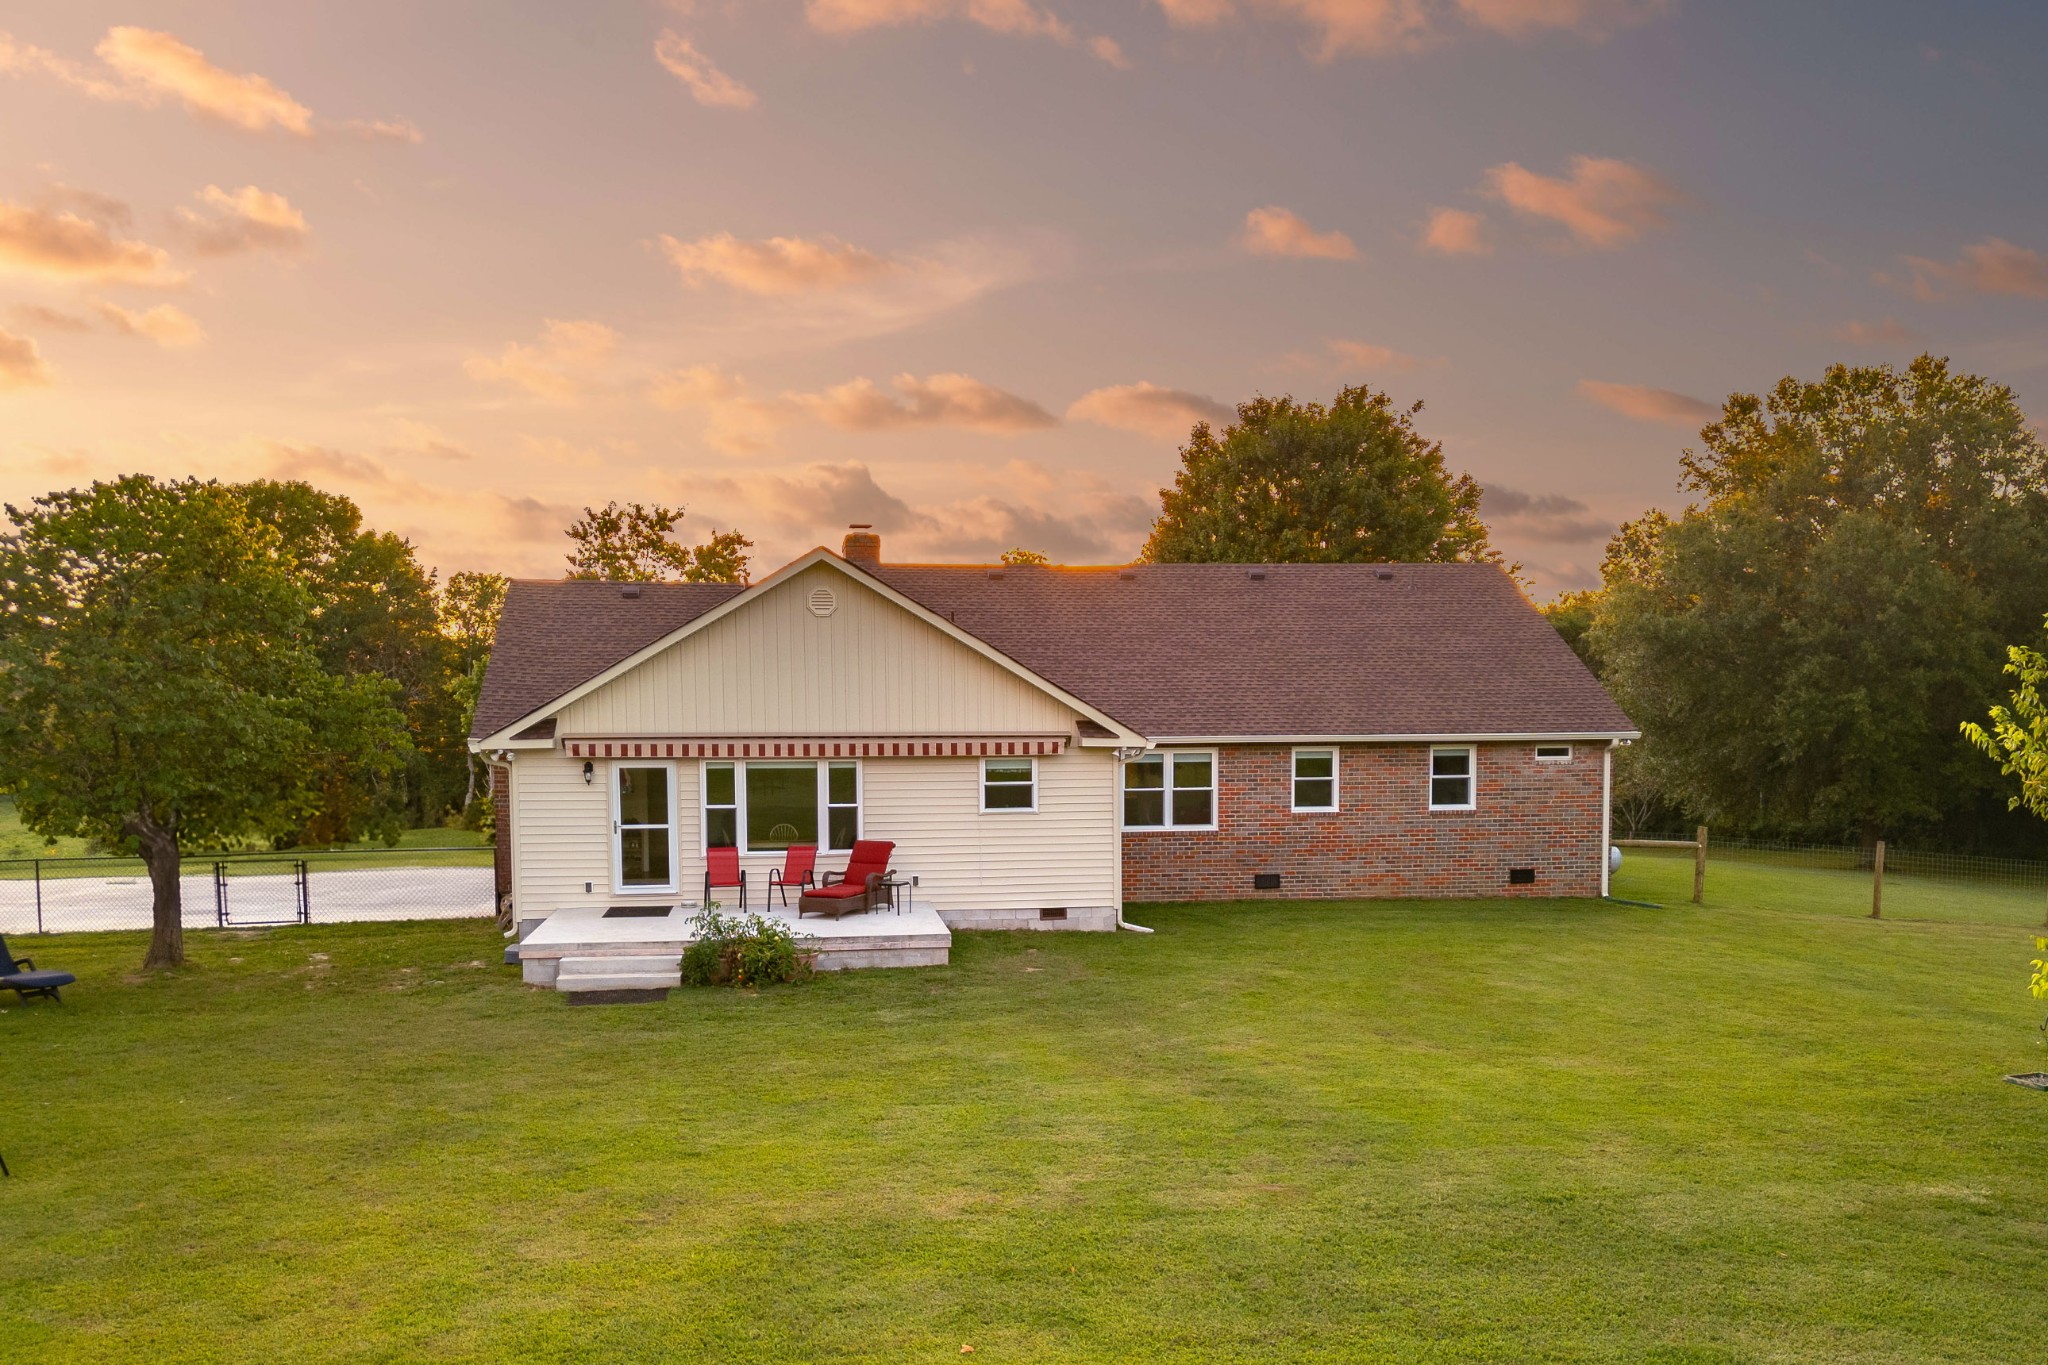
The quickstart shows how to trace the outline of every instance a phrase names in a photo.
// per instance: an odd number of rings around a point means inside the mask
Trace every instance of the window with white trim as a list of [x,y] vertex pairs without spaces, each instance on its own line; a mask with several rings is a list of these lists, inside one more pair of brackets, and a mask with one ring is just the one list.
[[1544,745],[1540,744],[1535,747],[1534,755],[1537,762],[1568,762],[1572,756],[1572,746],[1568,744],[1554,744]]
[[1431,752],[1428,803],[1430,810],[1471,810],[1476,808],[1476,756],[1474,748],[1467,746],[1433,748]]
[[704,838],[706,847],[737,847],[741,853],[779,852],[793,845],[810,844],[833,850],[850,849],[860,834],[860,776],[857,762],[783,761],[710,762],[703,765]]
[[982,794],[981,809],[984,813],[999,812],[1031,812],[1036,810],[1036,759],[1031,757],[990,757],[982,759]]
[[1291,809],[1296,812],[1332,812],[1338,810],[1337,769],[1337,751],[1333,749],[1295,749],[1292,756],[1292,782]]
[[615,765],[612,772],[612,812],[614,831],[614,888],[618,893],[647,892],[673,892],[677,886],[677,862],[675,804],[675,771],[673,763]]
[[1213,750],[1152,752],[1126,763],[1124,771],[1124,827],[1128,829],[1216,829],[1216,755]]

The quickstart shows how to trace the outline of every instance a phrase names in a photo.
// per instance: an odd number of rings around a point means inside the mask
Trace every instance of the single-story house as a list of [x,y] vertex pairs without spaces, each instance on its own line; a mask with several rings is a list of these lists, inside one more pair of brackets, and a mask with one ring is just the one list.
[[752,586],[519,580],[509,587],[470,742],[494,766],[500,893],[521,921],[571,908],[697,901],[709,847],[736,847],[756,906],[789,844],[816,844],[828,869],[858,837],[894,841],[894,865],[950,927],[1114,928],[1127,902],[1254,897],[1593,896],[1606,892],[1611,749],[1636,734],[1628,719],[1503,570],[1490,564],[1156,564],[1092,568],[887,564],[875,535],[857,528],[838,555],[820,547]]

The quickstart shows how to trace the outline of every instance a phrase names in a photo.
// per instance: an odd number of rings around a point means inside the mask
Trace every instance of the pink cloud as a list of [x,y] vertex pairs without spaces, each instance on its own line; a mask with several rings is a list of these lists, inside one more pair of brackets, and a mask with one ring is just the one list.
[[1485,218],[1478,213],[1447,207],[1431,209],[1418,241],[1418,248],[1424,252],[1446,256],[1473,256],[1491,254],[1492,247],[1485,237]]
[[1547,31],[1572,33],[1595,41],[1622,27],[1669,12],[1670,0],[1157,0],[1169,22],[1183,28],[1212,28],[1248,14],[1301,25],[1314,35],[1314,57],[1325,62],[1351,54],[1374,55],[1412,51],[1455,37],[1461,30],[1477,30],[1519,39]]
[[1903,278],[1880,273],[1878,281],[1904,290],[1925,301],[1943,300],[1959,292],[2048,300],[2048,260],[2037,250],[2021,247],[2002,238],[1991,237],[1964,247],[1958,260],[1946,262],[1911,255],[1903,258],[1908,274]]
[[188,276],[174,269],[166,251],[144,242],[116,237],[105,226],[74,214],[0,201],[0,270],[50,280],[94,281],[163,286],[182,284]]
[[1572,157],[1568,178],[1546,177],[1510,161],[1487,172],[1490,191],[1523,216],[1550,220],[1564,227],[1579,244],[1599,249],[1614,249],[1630,244],[1648,230],[1669,226],[1668,207],[1683,203],[1685,196],[1653,173],[1622,160],[1581,156]]
[[1580,394],[1596,404],[1633,419],[1682,427],[1695,428],[1718,418],[1721,412],[1709,403],[1669,389],[1582,379],[1577,386]]
[[709,107],[747,109],[755,105],[758,99],[752,90],[720,69],[687,38],[672,30],[664,30],[656,41],[655,54],[661,65],[681,80],[690,90],[696,102]]
[[34,340],[0,329],[0,389],[18,389],[46,386],[51,382],[51,373]]
[[1292,211],[1281,206],[1267,206],[1248,212],[1238,245],[1254,254],[1351,261],[1359,255],[1355,245],[1347,235],[1338,231],[1318,232]]
[[751,294],[777,296],[838,290],[876,278],[898,268],[882,257],[828,236],[814,240],[797,237],[776,237],[755,241],[742,240],[726,232],[687,243],[666,234],[659,239],[664,252],[689,285],[715,281]]
[[1236,418],[1234,409],[1206,395],[1141,382],[1098,388],[1082,396],[1069,406],[1066,415],[1070,420],[1083,420],[1156,438],[1184,438],[1197,422],[1224,425]]

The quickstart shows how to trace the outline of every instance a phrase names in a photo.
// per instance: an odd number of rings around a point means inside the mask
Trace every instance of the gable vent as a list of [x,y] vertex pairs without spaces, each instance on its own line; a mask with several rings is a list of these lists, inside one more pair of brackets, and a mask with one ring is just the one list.
[[808,598],[809,609],[814,616],[822,618],[831,616],[835,612],[837,604],[835,595],[830,587],[821,585],[812,590]]

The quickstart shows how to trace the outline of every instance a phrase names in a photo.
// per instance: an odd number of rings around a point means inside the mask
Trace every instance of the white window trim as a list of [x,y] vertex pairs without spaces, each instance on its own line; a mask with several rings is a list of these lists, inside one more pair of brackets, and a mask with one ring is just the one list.
[[[1118,774],[1118,814],[1120,831],[1142,832],[1215,831],[1220,827],[1220,760],[1218,750],[1210,748],[1180,748],[1176,749],[1156,749],[1148,752],[1145,757],[1159,756],[1165,767],[1163,825],[1129,825],[1125,819],[1126,801],[1121,768]],[[1210,761],[1210,821],[1199,825],[1173,823],[1173,803],[1172,766],[1175,755],[1206,755]]]
[[[1440,745],[1431,747],[1425,778],[1425,793],[1428,809],[1433,812],[1476,811],[1477,784],[1478,776],[1477,745]],[[1439,804],[1434,800],[1435,762],[1437,755],[1464,752],[1468,757],[1466,777],[1468,800],[1461,804]]]
[[[679,835],[679,793],[677,783],[677,764],[672,760],[629,759],[612,761],[608,766],[607,775],[612,829],[610,835],[613,894],[622,896],[643,895],[674,895],[678,893],[681,881]],[[623,827],[619,796],[619,774],[623,769],[663,769],[667,772],[668,810],[668,833],[670,880],[665,885],[625,884],[623,874]]]
[[[1341,750],[1334,746],[1304,746],[1293,749],[1290,758],[1290,810],[1295,813],[1332,814],[1341,812]],[[1295,802],[1300,780],[1297,760],[1304,754],[1328,754],[1331,759],[1331,803],[1326,806],[1302,806]]]
[[[1535,746],[1534,758],[1537,763],[1562,763],[1571,761],[1573,754],[1573,746],[1568,743],[1556,743],[1554,744],[1539,744]],[[1562,749],[1562,753],[1545,754],[1545,749]]]
[[[1036,756],[1019,756],[985,757],[981,759],[979,796],[981,813],[990,815],[1033,814],[1039,810],[1039,770]],[[989,785],[988,766],[991,762],[1008,764],[1020,761],[1027,763],[1030,772],[1029,787],[1031,799],[1027,806],[1015,807],[990,807],[987,802]],[[1024,784],[1004,783],[999,785],[1015,787]]]
[[855,778],[855,841],[865,837],[865,802],[864,763],[858,759],[706,759],[699,762],[699,855],[709,856],[708,775],[712,767],[724,765],[734,769],[735,834],[740,857],[781,857],[787,850],[780,848],[754,849],[748,844],[746,771],[748,764],[777,764],[794,767],[809,763],[815,765],[817,812],[820,823],[817,847],[820,857],[849,851],[830,847],[829,768],[835,764],[852,764]]

